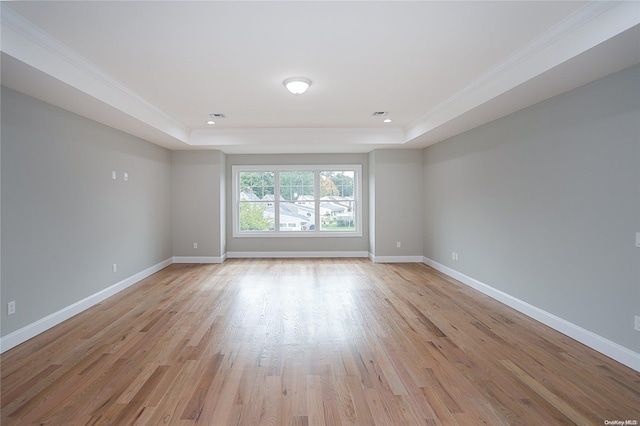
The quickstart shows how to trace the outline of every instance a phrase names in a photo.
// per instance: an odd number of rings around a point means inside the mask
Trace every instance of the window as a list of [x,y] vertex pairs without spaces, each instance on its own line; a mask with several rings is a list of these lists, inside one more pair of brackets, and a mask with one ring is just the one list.
[[233,166],[233,216],[234,236],[361,236],[361,165],[342,165],[340,166]]

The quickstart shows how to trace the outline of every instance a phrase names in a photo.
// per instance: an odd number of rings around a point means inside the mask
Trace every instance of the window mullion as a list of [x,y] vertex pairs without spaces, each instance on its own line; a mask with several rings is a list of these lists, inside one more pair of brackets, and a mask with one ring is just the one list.
[[279,233],[280,231],[280,205],[279,207],[280,199],[280,184],[279,171],[275,169],[274,174],[274,228],[274,232]]
[[320,187],[320,170],[314,170],[314,203],[315,227],[314,232],[319,232],[320,228]]

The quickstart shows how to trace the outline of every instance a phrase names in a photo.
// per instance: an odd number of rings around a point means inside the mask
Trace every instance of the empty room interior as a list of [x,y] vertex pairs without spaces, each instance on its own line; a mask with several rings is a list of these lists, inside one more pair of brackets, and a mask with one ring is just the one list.
[[1,418],[2,425],[233,425],[634,425],[640,423],[640,1],[453,2],[449,1],[292,1],[190,1],[102,2],[1,2],[0,298]]

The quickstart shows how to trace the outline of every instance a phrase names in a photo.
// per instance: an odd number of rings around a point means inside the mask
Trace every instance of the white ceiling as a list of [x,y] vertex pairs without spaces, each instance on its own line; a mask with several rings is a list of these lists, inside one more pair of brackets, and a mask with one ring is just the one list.
[[[209,1],[75,2],[2,2],[2,84],[40,99],[172,149],[220,149],[227,153],[312,152],[367,152],[377,147],[423,147],[640,62],[640,3],[560,1],[382,2],[307,2],[213,2]],[[292,76],[305,76],[314,82],[306,93],[297,97],[288,93],[281,81]],[[212,112],[227,115],[213,126],[204,123]],[[373,111],[388,111],[393,122],[385,125]]]

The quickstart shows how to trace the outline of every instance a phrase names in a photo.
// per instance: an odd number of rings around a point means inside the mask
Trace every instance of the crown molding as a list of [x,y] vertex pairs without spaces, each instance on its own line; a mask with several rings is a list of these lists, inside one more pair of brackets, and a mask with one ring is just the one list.
[[352,128],[315,128],[293,129],[288,128],[220,129],[192,130],[130,90],[122,83],[15,12],[5,3],[1,3],[2,42],[1,51],[5,54],[90,97],[96,103],[108,107],[143,124],[140,128],[154,131],[159,136],[148,140],[168,148],[159,139],[170,139],[172,146],[181,149],[190,147],[196,149],[226,147],[238,150],[253,144],[258,147],[279,149],[292,148],[306,152],[314,143],[336,152],[350,149],[365,150],[365,146],[375,147],[403,145],[427,134],[436,135],[433,131],[521,85],[640,23],[640,3],[629,1],[590,1],[571,15],[481,75],[461,90],[415,120],[401,128],[356,129]]
[[370,129],[356,128],[273,128],[193,130],[176,120],[129,89],[122,83],[6,6],[1,3],[2,43],[2,52],[29,66],[42,72],[137,120],[194,148],[199,148],[258,144],[264,146],[276,145],[301,146],[309,146],[316,142],[329,146],[346,145],[398,145],[404,143],[404,131],[399,128]]
[[404,127],[407,142],[412,140],[460,116],[510,90],[573,58],[640,23],[640,3],[624,1],[591,1],[482,74],[462,89]]
[[404,143],[404,131],[399,128],[370,129],[364,128],[253,128],[251,129],[217,129],[195,130],[191,132],[190,144],[196,146],[228,146],[254,144],[267,145],[272,144],[309,145],[320,143],[327,145],[343,144],[354,145],[400,145]]
[[2,28],[2,38],[1,51],[6,54],[98,100],[144,123],[185,143],[189,142],[190,128],[172,117],[129,89],[122,83],[60,42],[2,3],[0,13]]

